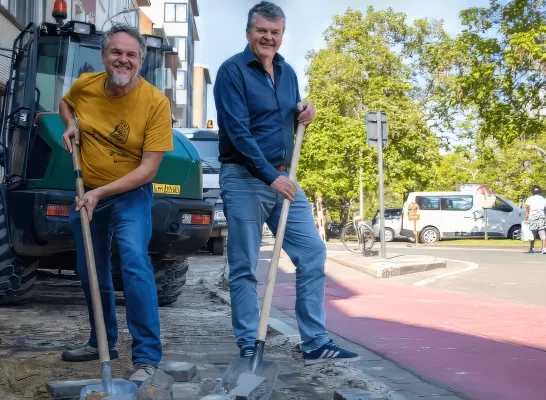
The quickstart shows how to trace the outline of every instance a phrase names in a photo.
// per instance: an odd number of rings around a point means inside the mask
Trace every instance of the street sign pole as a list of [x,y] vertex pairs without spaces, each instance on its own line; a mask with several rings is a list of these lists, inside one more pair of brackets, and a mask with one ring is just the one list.
[[382,259],[386,259],[385,229],[384,200],[384,188],[383,183],[384,179],[383,174],[383,137],[382,120],[381,113],[377,111],[377,134],[378,164],[379,186],[379,195],[380,217],[380,238],[381,246],[380,255]]
[[[359,171],[359,199],[360,215],[363,220],[364,218],[364,204],[363,185],[363,178],[362,174],[363,174],[362,166],[360,166]],[[359,160],[361,163],[362,157],[362,148],[361,146]]]
[[380,255],[384,260],[386,257],[385,229],[384,195],[384,187],[383,148],[387,145],[388,137],[388,126],[386,114],[379,111],[377,112],[369,112],[366,114],[367,140],[368,144],[372,146],[377,146],[378,152],[378,184],[379,191],[378,196],[379,200],[380,222],[380,233],[379,231],[381,246]]

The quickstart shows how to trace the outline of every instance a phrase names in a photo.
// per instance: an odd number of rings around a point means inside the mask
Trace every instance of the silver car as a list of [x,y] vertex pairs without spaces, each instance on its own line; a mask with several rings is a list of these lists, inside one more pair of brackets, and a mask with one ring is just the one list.
[[[402,208],[385,208],[385,242],[391,242],[395,239],[406,238],[400,234],[401,226],[401,222]],[[379,209],[372,220],[372,228],[376,239],[379,239],[380,223],[380,214]]]

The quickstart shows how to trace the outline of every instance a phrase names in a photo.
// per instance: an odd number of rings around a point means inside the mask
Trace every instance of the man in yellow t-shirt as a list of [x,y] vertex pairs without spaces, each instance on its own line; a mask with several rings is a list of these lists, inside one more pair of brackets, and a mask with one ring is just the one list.
[[86,361],[98,359],[98,347],[95,329],[79,210],[85,206],[90,224],[111,360],[118,357],[117,345],[118,331],[110,261],[111,239],[115,237],[119,253],[126,305],[127,324],[133,339],[131,358],[136,368],[130,379],[134,381],[144,381],[154,373],[162,357],[158,303],[153,267],[147,252],[152,230],[151,210],[152,200],[152,181],[158,170],[165,151],[173,150],[172,125],[170,102],[161,92],[138,75],[146,54],[146,41],[139,31],[130,27],[117,25],[104,35],[102,46],[102,61],[106,72],[82,74],[73,84],[60,103],[60,115],[66,127],[63,137],[64,148],[72,153],[71,138],[81,147],[81,169],[86,192],[82,199],[77,199],[70,213],[69,220],[76,242],[78,275],[82,283],[88,307],[91,329],[90,338],[85,346],[62,353],[62,358],[67,361]]

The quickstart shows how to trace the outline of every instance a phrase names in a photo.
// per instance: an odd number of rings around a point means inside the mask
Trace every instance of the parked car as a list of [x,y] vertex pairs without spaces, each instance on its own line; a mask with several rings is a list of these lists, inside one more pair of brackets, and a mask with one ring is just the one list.
[[219,176],[221,164],[218,160],[219,151],[218,144],[218,131],[211,129],[187,128],[176,128],[172,130],[183,133],[192,143],[200,154],[202,164],[203,178],[203,199],[214,206],[213,223],[211,235],[205,247],[209,251],[215,255],[223,255],[225,251],[225,247],[228,234],[227,223],[224,213],[219,182]]
[[[391,242],[395,239],[404,238],[408,237],[401,235],[401,222],[402,208],[385,208],[384,212],[385,220],[385,242]],[[380,232],[380,212],[378,209],[372,221],[372,227],[374,234],[375,238],[378,239]],[[413,233],[411,236],[413,237]]]
[[506,198],[497,194],[491,208],[485,211],[481,204],[483,195],[475,192],[414,192],[410,193],[403,207],[403,211],[401,233],[404,235],[413,234],[414,222],[408,219],[408,206],[412,203],[417,203],[419,207],[419,218],[416,222],[419,241],[423,243],[432,243],[445,238],[476,237],[484,237],[486,224],[485,217],[487,211],[487,231],[489,237],[519,239],[521,230],[521,222],[525,211]]
[[331,221],[325,223],[325,228],[326,240],[328,241],[331,239],[338,239],[340,238],[341,230],[341,226],[339,221]]

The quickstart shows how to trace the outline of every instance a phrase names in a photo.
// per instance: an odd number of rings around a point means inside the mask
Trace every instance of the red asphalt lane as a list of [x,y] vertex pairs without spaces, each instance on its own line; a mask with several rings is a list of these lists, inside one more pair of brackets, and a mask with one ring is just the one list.
[[[363,279],[337,280],[327,279],[325,304],[328,330],[397,362],[405,367],[477,400],[537,400],[546,398],[546,307],[532,306],[474,295],[376,280],[363,276]],[[295,275],[285,273],[279,268],[273,304],[277,308],[284,311],[294,310],[295,294]],[[261,261],[258,269],[259,295],[263,294],[269,263]],[[290,263],[289,259],[282,257],[280,265]]]

